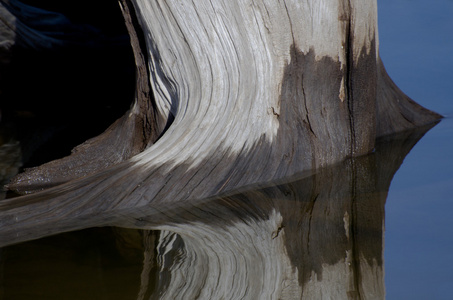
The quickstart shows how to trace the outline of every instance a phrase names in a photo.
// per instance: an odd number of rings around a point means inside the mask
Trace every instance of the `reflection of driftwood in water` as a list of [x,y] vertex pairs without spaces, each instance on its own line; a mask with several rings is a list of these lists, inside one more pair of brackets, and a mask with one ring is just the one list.
[[[225,257],[236,258],[238,246],[244,248],[236,269],[222,269],[221,275],[233,272],[236,276],[226,278],[226,285],[251,296],[272,291],[282,295],[307,292],[298,288],[300,283],[308,284],[315,277],[329,282],[324,263],[332,267],[338,258],[318,251],[327,237],[351,263],[344,271],[351,282],[346,289],[351,297],[361,296],[362,265],[374,260],[361,261],[361,209],[367,210],[363,189],[375,188],[381,177],[379,171],[376,176],[371,156],[362,163],[359,157],[372,151],[378,137],[435,121],[441,117],[413,103],[391,82],[379,58],[376,1],[249,1],[158,1],[122,0],[121,6],[131,38],[137,66],[136,97],[131,109],[102,135],[79,146],[71,156],[22,173],[9,184],[9,188],[25,194],[46,189],[33,195],[0,202],[0,243],[7,244],[89,226],[118,225],[172,230],[180,234],[187,258],[191,254],[208,258],[212,249],[212,261],[223,267],[229,264]],[[281,179],[342,162],[349,157],[354,157],[339,168],[325,169],[297,183],[250,192],[220,200],[212,198],[226,193],[231,195],[246,186]],[[22,34],[34,26],[23,22],[27,7],[15,0],[0,4],[0,22],[10,24],[11,13],[17,17],[14,42],[21,38],[30,43],[35,42],[35,36]],[[178,279],[174,269],[167,269],[171,281],[160,280],[170,287],[182,284],[181,288],[210,293],[201,287],[216,283],[218,268],[201,265],[198,273],[186,283]],[[300,250],[312,256],[312,267],[298,260]],[[287,243],[286,237],[294,235],[307,244]],[[254,273],[262,275],[260,284],[250,285]],[[222,239],[221,233],[231,236],[235,244]],[[216,259],[216,249],[229,252]],[[263,253],[260,260],[247,249]],[[270,253],[280,259],[265,261]],[[180,260],[180,271],[187,264],[187,260]],[[289,286],[285,290],[280,284],[286,280]],[[223,293],[224,289],[213,289],[212,293]],[[200,240],[210,246],[200,248]],[[161,288],[162,293],[175,290]]]
[[[157,248],[158,260],[161,264],[158,286],[151,299],[175,299],[199,297],[203,299],[238,299],[242,297],[253,299],[292,299],[302,297],[308,299],[384,299],[383,262],[383,248],[384,206],[391,179],[407,153],[423,133],[419,131],[410,135],[406,133],[380,142],[374,154],[347,161],[332,168],[323,169],[315,174],[293,182],[249,191],[216,199],[193,207],[185,207],[165,213],[168,222],[157,226],[166,230]],[[133,220],[135,226],[156,226],[156,217],[139,214]]]
[[[12,244],[63,232],[76,230],[96,226],[106,226],[117,225],[122,226],[121,216],[124,215],[129,227],[141,227],[140,216],[132,222],[127,218],[132,213],[141,213],[144,208],[153,215],[153,221],[156,226],[167,223],[169,219],[180,217],[179,207],[183,207],[184,211],[188,207],[204,205],[205,200],[200,197],[195,198],[193,203],[169,201],[165,203],[156,199],[147,200],[145,196],[138,201],[118,202],[114,199],[106,201],[102,198],[86,198],[82,192],[77,202],[69,201],[60,198],[52,199],[45,198],[45,194],[40,197],[25,197],[17,199],[7,199],[0,202],[0,246]],[[388,150],[387,159],[380,159],[380,167],[387,174],[393,174],[406,154],[420,137],[420,132],[425,132],[423,128],[412,132],[401,133],[402,137],[373,155],[377,157]],[[123,181],[128,181],[130,178],[124,176]],[[121,194],[117,193],[117,198],[121,199]],[[389,185],[389,180],[383,184]]]
[[145,259],[139,299],[169,299],[188,298],[215,299],[219,298],[236,299],[243,297],[254,299],[292,299],[302,297],[313,299],[331,298],[338,299],[353,299],[384,298],[382,253],[384,206],[386,195],[391,179],[407,153],[425,132],[418,131],[411,134],[407,133],[379,143],[375,153],[344,162],[334,167],[319,170],[316,174],[288,183],[281,183],[275,186],[257,188],[222,197],[169,207],[164,207],[152,202],[143,207],[113,210],[100,214],[89,209],[85,212],[79,211],[77,216],[55,219],[38,219],[35,228],[21,228],[19,222],[10,230],[2,227],[0,234],[2,244],[10,244],[23,239],[18,234],[25,232],[29,234],[26,238],[31,239],[47,234],[89,227],[110,225],[134,228],[162,230],[157,243],[150,240],[144,244],[152,247],[144,252],[158,257]]
[[154,265],[155,257],[154,253],[155,253],[157,231],[143,230],[143,250],[144,248],[143,267],[142,272],[140,278],[140,289],[138,295],[137,300],[147,299],[148,297],[147,295],[149,290],[151,290],[150,283],[151,280],[156,280],[151,275]]

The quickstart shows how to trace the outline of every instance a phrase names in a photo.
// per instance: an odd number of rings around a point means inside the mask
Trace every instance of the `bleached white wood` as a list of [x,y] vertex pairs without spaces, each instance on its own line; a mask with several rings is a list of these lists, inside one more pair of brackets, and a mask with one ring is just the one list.
[[[172,280],[161,282],[172,289],[162,289],[162,298],[172,299],[198,295],[206,299],[248,297],[252,299],[340,298],[382,298],[384,293],[382,271],[382,222],[384,201],[380,192],[369,193],[378,186],[387,188],[400,159],[383,159],[375,163],[371,155],[362,166],[360,156],[372,151],[377,137],[431,122],[440,116],[422,109],[403,95],[390,80],[378,56],[377,18],[376,1],[315,0],[303,1],[202,0],[194,1],[159,0],[133,0],[133,4],[147,45],[144,53],[148,59],[149,79],[159,116],[174,116],[174,121],[158,140],[137,155],[55,187],[30,195],[0,202],[0,243],[4,245],[85,227],[114,225],[136,228],[163,230],[158,247],[159,263]],[[233,192],[250,185],[282,179],[297,174],[307,181],[232,197]],[[32,172],[16,182],[19,187],[50,181],[54,177],[38,176]],[[309,176],[320,168],[338,163],[351,156],[357,158],[346,162],[340,169],[321,169],[330,181]],[[137,100],[126,116],[131,119],[144,111],[143,103]],[[371,255],[362,228],[374,231]],[[179,261],[170,261],[167,253],[176,249],[184,251]],[[231,195],[231,199],[216,201],[214,197],[221,194]],[[120,130],[116,140],[129,134]],[[135,55],[142,52],[134,41]],[[384,174],[371,172],[381,166]],[[139,68],[145,61],[135,58]],[[339,246],[338,251],[324,244]],[[89,143],[78,149],[85,152]],[[369,194],[378,195],[370,202]]]
[[[197,1],[137,0],[133,2],[147,47],[149,78],[159,115],[173,114],[175,119],[172,124],[156,142],[137,155],[91,173],[82,168],[90,168],[90,162],[78,166],[77,161],[64,164],[65,170],[74,167],[75,180],[21,200],[43,216],[62,213],[68,203],[77,203],[76,207],[97,203],[93,210],[144,205],[151,202],[172,207],[175,203],[196,201],[245,186],[283,178],[336,163],[350,156],[358,156],[371,152],[379,135],[431,122],[440,116],[421,108],[404,97],[387,76],[377,53],[376,1],[257,1],[201,0]],[[16,180],[10,188],[37,185],[41,189],[58,181],[58,160],[55,168],[32,170]],[[127,130],[132,123],[122,119],[118,130],[108,136],[114,143],[105,145],[107,160],[113,155],[128,150],[117,145],[122,137],[129,138]],[[136,102],[128,116],[133,116],[146,109],[141,100]],[[102,148],[96,148],[96,159],[102,161]],[[91,145],[87,142],[78,152],[88,151]],[[135,55],[141,51],[135,43]],[[32,216],[20,216],[31,221]],[[48,205],[40,205],[44,198]],[[15,219],[15,213],[10,210],[11,217]]]
[[[391,85],[378,57],[377,14],[377,1],[324,0],[320,1],[238,1],[216,0],[182,1],[162,0],[156,1],[136,0],[127,3],[132,3],[143,33],[147,49],[134,48],[136,56],[143,53],[148,59],[149,81],[154,95],[156,114],[164,118],[175,116],[172,124],[154,144],[149,143],[145,151],[130,158],[122,155],[129,150],[116,141],[111,150],[107,138],[108,157],[114,157],[117,150],[119,159],[105,165],[111,165],[129,159],[127,163],[111,168],[109,181],[118,185],[126,175],[127,186],[122,190],[124,197],[132,196],[134,202],[148,201],[156,197],[161,189],[171,201],[188,198],[192,193],[198,197],[210,196],[241,186],[276,179],[339,162],[347,157],[362,155],[373,151],[376,136],[430,122],[440,116],[423,110],[409,101],[398,101],[405,96]],[[47,187],[39,182],[59,182],[55,175],[60,164],[69,175],[68,180],[90,174],[90,161],[81,165],[68,159],[21,174],[9,187],[26,192]],[[137,101],[127,116],[124,128],[129,130],[133,118],[140,114],[148,114],[141,101]],[[112,137],[119,142],[127,132],[120,130]],[[89,143],[77,149],[79,154],[90,150]],[[175,192],[176,185],[185,188],[187,192]],[[95,184],[109,194],[112,189]],[[97,153],[94,160],[104,160]],[[143,61],[135,60],[140,68]],[[129,170],[116,172],[126,166]],[[100,174],[86,180],[93,181]],[[170,191],[166,190],[169,185],[174,186]],[[100,153],[97,147],[93,152]]]
[[[210,155],[210,150],[222,143],[222,151],[228,151],[236,154],[240,151],[250,151],[263,135],[267,142],[272,143],[279,127],[279,121],[272,112],[279,113],[279,98],[284,68],[291,62],[290,52],[292,45],[306,54],[313,50],[317,59],[328,56],[334,61],[340,61],[343,69],[346,61],[346,38],[349,33],[344,23],[351,22],[353,26],[354,44],[354,59],[358,58],[363,47],[369,55],[372,41],[375,37],[376,5],[374,1],[358,2],[359,7],[340,8],[340,0],[307,2],[293,1],[266,1],[256,3],[252,1],[199,1],[195,2],[161,1],[137,1],[137,11],[147,39],[151,59],[150,66],[153,75],[152,82],[160,108],[166,112],[170,111],[177,116],[174,124],[163,138],[155,147],[136,159],[144,163],[145,155],[158,164],[171,159],[174,164],[189,163],[194,160],[196,165]],[[185,149],[184,153],[179,153],[181,148]]]

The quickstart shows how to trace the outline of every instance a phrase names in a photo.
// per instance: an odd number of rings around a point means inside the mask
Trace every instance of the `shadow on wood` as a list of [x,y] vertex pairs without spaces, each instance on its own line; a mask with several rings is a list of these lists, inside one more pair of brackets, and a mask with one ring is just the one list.
[[[165,1],[121,0],[120,5],[130,37],[136,64],[136,93],[129,110],[102,134],[75,148],[72,155],[26,171],[13,179],[8,188],[30,195],[0,201],[0,245],[7,245],[68,231],[99,226],[113,226],[160,230],[156,250],[159,258],[176,251],[180,254],[177,260],[166,260],[155,288],[156,296],[169,299],[196,296],[207,298],[290,298],[299,297],[318,298],[321,292],[335,298],[363,298],[384,296],[382,260],[384,204],[389,184],[404,156],[423,133],[406,131],[411,128],[432,123],[442,117],[419,106],[401,92],[389,78],[379,57],[376,1],[348,0],[300,1]],[[40,27],[50,19],[59,24],[60,16],[25,5],[15,0],[0,3],[0,33],[7,38],[0,48],[2,63],[7,63],[12,45],[17,42],[37,48],[66,42],[42,34]],[[402,131],[400,139],[377,142],[385,136]],[[268,185],[277,180],[277,186]]]
[[[29,195],[0,201],[0,244],[5,246],[58,233],[99,226],[114,226],[161,231],[156,246],[158,258],[176,251],[181,256],[162,267],[155,291],[159,297],[171,299],[183,296],[273,298],[318,297],[321,291],[337,298],[383,297],[382,260],[384,202],[391,179],[407,153],[423,133],[407,131],[412,128],[433,123],[442,117],[421,107],[402,93],[390,79],[379,57],[377,27],[377,2],[372,0],[282,1],[165,1],[121,0],[120,5],[130,37],[136,64],[135,96],[129,110],[103,133],[75,148],[72,155],[25,171],[11,181],[7,188]],[[54,14],[25,5],[15,0],[0,3],[0,32],[7,42],[0,45],[2,63],[7,63],[11,45],[20,41],[25,45],[44,47],[48,41],[60,44],[65,41],[43,36],[39,29],[47,20],[60,21]],[[400,138],[383,141],[387,135],[402,132]],[[150,264],[144,268],[144,279]],[[147,294],[144,284],[142,296]]]
[[[375,153],[355,158],[351,158],[334,166],[319,169],[311,174],[301,174],[290,181],[250,187],[218,197],[175,203],[166,206],[152,201],[138,205],[103,208],[101,203],[64,204],[65,208],[48,215],[34,214],[45,201],[14,208],[14,199],[2,201],[0,240],[2,246],[68,231],[99,226],[114,226],[144,230],[142,250],[145,256],[138,299],[173,299],[184,298],[219,299],[292,299],[304,297],[311,299],[326,297],[337,299],[381,299],[385,297],[383,262],[384,218],[384,207],[391,180],[406,155],[429,128],[416,129],[378,140]],[[14,222],[14,216],[33,218],[33,221]]]
[[[121,0],[120,4],[130,36],[136,64],[136,95],[131,109],[102,134],[75,148],[72,155],[25,171],[11,181],[7,188],[26,194],[58,186],[56,190],[49,190],[45,197],[72,198],[76,202],[81,194],[86,198],[104,197],[104,201],[122,202],[121,196],[138,204],[140,197],[157,197],[159,201],[187,201],[191,194],[203,198],[252,184],[285,178],[300,172],[320,168],[373,151],[376,139],[384,135],[431,123],[442,117],[421,107],[405,96],[389,78],[378,55],[377,1],[360,1],[332,0],[322,3],[317,1],[249,2],[239,3],[228,1],[161,2],[138,0]],[[40,30],[32,30],[22,14],[35,10],[15,0],[8,0],[2,6],[3,22],[15,23],[17,40],[23,39],[29,44],[40,44]]]

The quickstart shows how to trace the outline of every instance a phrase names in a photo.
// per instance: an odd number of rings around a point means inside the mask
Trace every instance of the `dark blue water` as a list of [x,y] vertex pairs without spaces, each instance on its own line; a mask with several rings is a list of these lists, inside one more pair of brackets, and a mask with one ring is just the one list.
[[443,121],[427,133],[408,155],[392,181],[386,204],[385,239],[385,278],[387,299],[453,299],[453,131],[453,0],[414,1],[404,0],[393,1],[378,1],[379,15],[380,54],[391,77],[403,91],[420,104],[445,116]]

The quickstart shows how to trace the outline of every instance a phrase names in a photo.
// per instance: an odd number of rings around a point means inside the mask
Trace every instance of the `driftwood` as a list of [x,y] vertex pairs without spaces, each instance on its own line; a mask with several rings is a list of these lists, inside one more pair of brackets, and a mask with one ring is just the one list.
[[[172,280],[171,285],[195,293],[226,293],[226,287],[218,290],[208,289],[218,278],[232,284],[239,295],[247,292],[251,296],[270,296],[315,295],[328,288],[332,296],[346,293],[352,298],[369,294],[382,295],[382,224],[384,195],[369,199],[369,192],[384,193],[390,180],[400,162],[373,159],[379,155],[364,156],[376,150],[376,140],[386,135],[433,123],[440,116],[419,106],[402,93],[389,78],[379,57],[376,1],[342,0],[310,1],[174,1],[120,0],[120,6],[130,35],[136,63],[136,95],[130,110],[102,134],[75,148],[72,155],[25,171],[10,182],[7,188],[28,195],[0,201],[0,242],[4,245],[86,227],[114,225],[171,231],[184,241],[187,259],[203,257],[216,266],[231,258],[238,269],[226,269],[224,274],[217,267],[207,270],[199,264],[191,270],[186,260],[170,271]],[[0,45],[7,54],[14,40],[39,47],[42,36],[21,20],[21,14],[30,9],[16,0],[0,2],[0,33],[9,39]],[[293,184],[250,192],[234,197],[239,189],[293,176],[303,179]],[[376,247],[360,246],[362,230],[377,241]],[[361,210],[377,212],[369,225],[361,226]],[[244,245],[244,256],[238,257],[235,246],[245,241],[232,233],[242,233],[250,243]],[[284,236],[301,237],[310,244],[285,244]],[[340,179],[325,186],[317,181],[319,176]],[[317,237],[340,246],[333,253]],[[335,215],[328,215],[330,206],[342,205]],[[173,299],[176,289],[171,289],[161,296]],[[367,283],[372,272],[380,278],[374,283]],[[208,242],[211,248],[199,247],[199,240]],[[184,282],[177,276],[191,277],[194,281]],[[225,256],[216,260],[215,253],[222,250]],[[297,210],[303,212],[293,218],[287,216]],[[258,257],[248,251],[261,251]],[[348,275],[342,278],[337,275],[340,271]],[[247,220],[245,229],[239,221]]]
[[[433,122],[441,117],[421,107],[404,95],[393,83],[386,73],[378,53],[376,1],[311,1],[302,4],[296,1],[266,2],[197,1],[191,3],[168,1],[135,1],[125,0],[120,3],[131,38],[137,66],[136,98],[130,110],[103,134],[75,148],[71,156],[30,169],[16,177],[7,187],[20,193],[30,193],[68,182],[63,196],[55,190],[47,192],[69,198],[87,192],[86,196],[137,202],[145,195],[147,200],[172,201],[185,201],[192,195],[207,197],[240,186],[286,177],[302,171],[331,165],[348,157],[362,155],[372,151],[377,137]],[[5,2],[6,8],[21,6],[20,2],[10,0]],[[17,32],[29,32],[17,17]],[[34,35],[25,35],[30,45],[39,38]],[[95,190],[87,191],[89,186],[96,186]]]
[[[151,272],[159,272],[153,297],[172,299],[194,295],[203,298],[320,298],[321,293],[337,299],[382,298],[384,294],[382,261],[384,202],[391,179],[406,154],[422,134],[381,143],[375,142],[388,135],[435,122],[440,116],[421,107],[402,93],[390,79],[379,57],[376,1],[340,0],[316,1],[167,1],[121,0],[120,5],[130,37],[136,64],[136,95],[130,110],[102,134],[75,148],[72,155],[25,171],[10,182],[8,188],[27,195],[0,201],[0,245],[4,246],[63,232],[98,226],[115,226],[160,231],[157,241],[150,242],[141,278],[140,300],[149,295]],[[0,3],[0,24],[15,24],[0,27],[9,42],[1,44],[7,55],[12,43],[26,39],[28,45],[40,45],[41,36],[32,33],[19,15],[31,8],[13,0]],[[162,260],[170,252],[180,250],[183,255],[176,261]],[[156,258],[149,252],[155,246]],[[168,262],[165,266],[157,264],[159,260]],[[269,185],[279,179],[277,187]]]
[[[59,212],[46,216],[34,214],[35,225],[26,226],[27,222],[17,222],[9,228],[2,227],[0,237],[0,247],[23,241],[61,232],[100,226],[113,226],[144,229],[144,261],[141,276],[136,276],[141,286],[136,299],[372,299],[385,299],[383,253],[384,207],[388,189],[393,176],[407,154],[428,128],[423,128],[379,140],[374,153],[356,158],[351,158],[334,166],[320,169],[313,174],[303,174],[289,182],[282,182],[266,186],[258,186],[219,197],[176,203],[171,206],[153,202],[141,207],[114,207],[93,211],[93,207],[100,207],[102,199],[97,197],[96,203],[81,203],[79,207],[71,208],[79,213],[63,215]],[[35,208],[32,204],[29,208],[32,215]],[[147,232],[151,229],[160,231]]]
[[[120,4],[131,39],[137,67],[136,96],[130,110],[102,134],[75,148],[73,155],[25,171],[9,183],[8,188],[25,194],[45,190],[3,205],[4,214],[18,220],[36,222],[26,215],[28,205],[38,205],[34,213],[52,216],[56,214],[78,214],[74,208],[101,202],[103,208],[160,203],[167,206],[213,196],[252,184],[274,180],[338,163],[349,157],[364,155],[374,150],[376,138],[436,121],[440,116],[421,107],[404,95],[389,78],[379,57],[378,46],[376,1],[310,1],[302,3],[296,1],[270,2],[199,1],[195,2],[123,0]],[[42,40],[39,30],[31,30],[20,14],[26,14],[33,9],[14,0],[8,0],[1,3],[2,35],[8,37],[2,45],[7,52],[14,39],[37,48],[60,43],[56,38]],[[2,218],[2,225],[7,227],[8,219]]]

